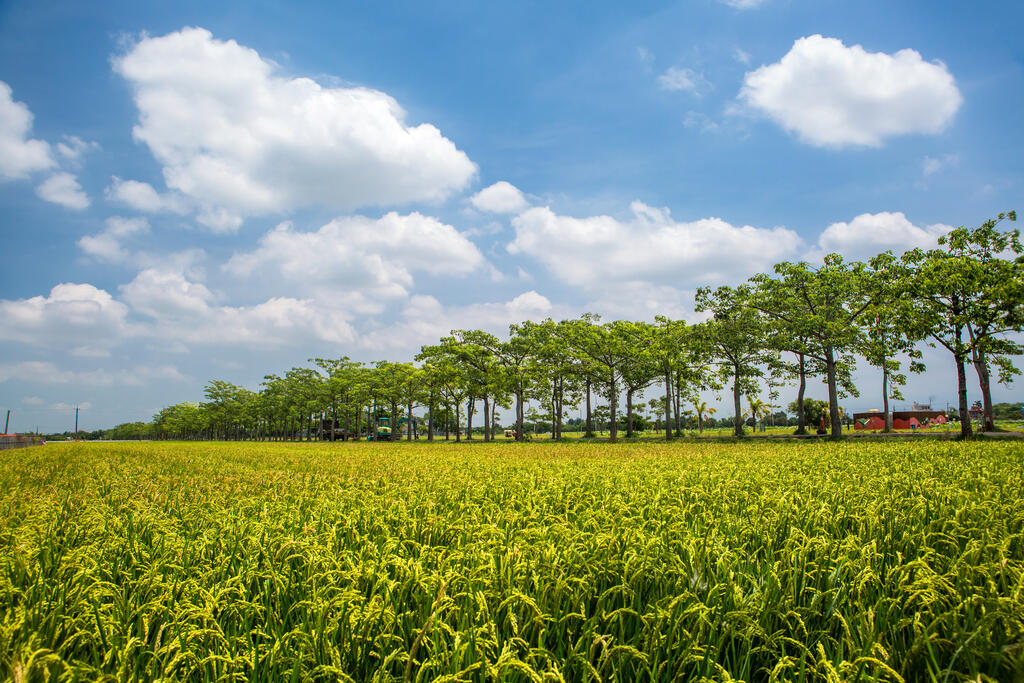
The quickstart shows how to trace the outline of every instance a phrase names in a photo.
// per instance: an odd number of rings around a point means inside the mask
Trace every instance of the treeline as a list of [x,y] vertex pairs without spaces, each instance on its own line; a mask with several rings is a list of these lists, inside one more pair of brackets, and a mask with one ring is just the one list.
[[842,435],[841,397],[859,394],[851,379],[858,358],[881,370],[880,393],[889,430],[891,426],[889,399],[900,399],[907,372],[922,372],[920,344],[945,348],[955,361],[961,436],[971,436],[966,365],[973,366],[983,407],[985,431],[994,429],[991,387],[993,370],[1002,383],[1019,373],[1010,360],[1023,349],[1007,335],[1024,330],[1024,258],[1018,231],[999,231],[998,222],[1017,219],[1012,210],[973,229],[957,228],[941,238],[935,250],[914,249],[897,258],[889,251],[860,263],[830,253],[820,265],[785,262],[737,287],[700,288],[695,308],[709,317],[697,325],[658,316],[653,323],[625,321],[603,322],[592,313],[573,320],[513,323],[505,339],[480,330],[459,330],[422,349],[412,362],[381,361],[368,366],[348,359],[310,359],[311,367],[295,367],[280,375],[267,375],[257,392],[219,380],[207,384],[204,402],[171,405],[153,417],[152,435],[164,439],[348,439],[376,433],[380,417],[387,416],[394,438],[413,438],[419,409],[427,440],[442,432],[473,438],[474,428],[488,441],[497,431],[497,410],[514,408],[516,439],[523,439],[528,404],[537,403],[554,439],[562,435],[568,410],[584,410],[583,431],[593,435],[598,397],[604,401],[611,440],[618,438],[623,420],[626,436],[634,436],[637,400],[645,389],[657,384],[659,397],[652,402],[667,440],[680,433],[691,407],[698,429],[707,425],[708,411],[701,392],[730,390],[734,434],[743,436],[745,419],[765,417],[773,407],[758,398],[766,388],[771,401],[784,383],[797,384],[796,433],[806,433],[805,392],[808,380],[820,377],[827,387],[827,421],[833,438]]

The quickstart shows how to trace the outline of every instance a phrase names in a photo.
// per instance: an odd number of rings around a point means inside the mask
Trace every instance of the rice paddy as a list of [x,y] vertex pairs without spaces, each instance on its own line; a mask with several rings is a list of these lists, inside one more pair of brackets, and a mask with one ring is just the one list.
[[1024,447],[1019,443],[914,442],[625,444],[366,444],[141,443],[49,445],[0,455],[0,676],[17,680],[495,681],[682,680],[908,681],[1023,680],[1024,661]]

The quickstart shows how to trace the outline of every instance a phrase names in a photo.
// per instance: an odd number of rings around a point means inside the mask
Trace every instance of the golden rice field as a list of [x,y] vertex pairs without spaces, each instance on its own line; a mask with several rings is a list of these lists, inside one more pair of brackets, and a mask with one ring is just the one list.
[[846,443],[550,444],[68,444],[2,452],[0,466],[0,676],[16,680],[497,681],[679,680],[906,681],[1024,680],[1024,446],[1019,442],[959,443],[943,441],[855,442]]

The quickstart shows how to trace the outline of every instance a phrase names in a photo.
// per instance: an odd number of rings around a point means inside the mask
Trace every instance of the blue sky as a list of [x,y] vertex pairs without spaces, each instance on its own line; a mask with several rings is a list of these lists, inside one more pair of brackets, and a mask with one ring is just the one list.
[[[948,226],[974,225],[1002,210],[1021,208],[1024,60],[1012,30],[1024,17],[1020,3],[836,2],[825,0],[700,0],[682,3],[303,3],[2,3],[0,9],[0,219],[5,257],[0,276],[0,407],[13,410],[13,430],[67,428],[76,403],[88,428],[148,417],[165,404],[200,398],[204,383],[216,377],[255,388],[265,373],[282,371],[313,356],[406,359],[452,327],[503,330],[513,320],[598,312],[609,318],[692,317],[693,290],[700,285],[737,282],[781,259],[812,259],[836,250],[852,258],[929,243]],[[932,353],[929,373],[912,381],[906,397],[943,403],[954,398],[953,370],[941,354]],[[853,408],[874,407],[877,378],[866,368]],[[997,400],[1019,396],[1013,388],[997,392]]]

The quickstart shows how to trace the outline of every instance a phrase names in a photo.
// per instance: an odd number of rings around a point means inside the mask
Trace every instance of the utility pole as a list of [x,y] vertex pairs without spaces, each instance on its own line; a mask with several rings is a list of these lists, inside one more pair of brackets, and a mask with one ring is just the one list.
[[75,438],[77,441],[78,437],[79,411],[79,408],[76,404],[75,411],[76,411],[75,420]]
[[5,424],[5,428],[3,433],[6,434],[8,433],[9,421],[11,412],[9,408],[7,411]]

